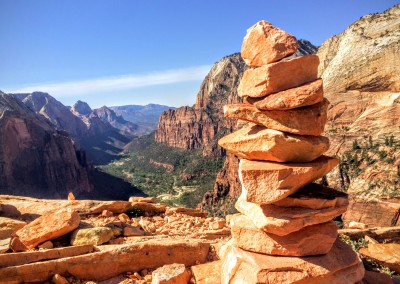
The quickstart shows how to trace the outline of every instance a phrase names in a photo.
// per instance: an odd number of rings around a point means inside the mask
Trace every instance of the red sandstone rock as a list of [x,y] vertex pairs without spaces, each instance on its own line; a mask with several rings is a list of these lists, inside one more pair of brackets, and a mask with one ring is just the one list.
[[362,256],[373,260],[389,268],[397,273],[400,273],[400,244],[368,244],[368,248],[361,248],[359,252]]
[[239,119],[255,123],[256,124],[264,126],[268,128],[300,135],[308,135],[319,136],[323,132],[327,118],[327,111],[329,103],[325,98],[322,102],[309,106],[290,110],[280,111],[274,110],[262,111],[250,104],[232,104],[224,106],[224,113],[225,117]]
[[62,276],[58,274],[55,274],[52,279],[52,280],[54,283],[55,284],[69,284],[69,283],[66,278],[65,278]]
[[322,136],[303,136],[286,133],[276,130],[270,129],[257,125],[249,125],[220,139],[218,142],[219,145],[240,158],[251,160],[261,160],[281,162],[309,162],[317,158],[329,149],[329,139]]
[[217,260],[219,261],[215,261],[197,265],[191,267],[191,270],[196,284],[219,284],[221,280],[221,270],[222,260]]
[[123,229],[123,235],[126,237],[137,236],[141,236],[145,235],[145,231],[144,231],[137,227],[132,226],[128,226]]
[[357,284],[395,284],[395,283],[392,278],[388,275],[387,274],[369,271],[366,270],[365,273],[364,277],[361,281],[356,283]]
[[73,193],[71,192],[69,192],[67,199],[70,200],[76,200],[76,199]]
[[285,61],[273,63],[245,71],[238,87],[238,95],[242,97],[263,97],[267,95],[303,85],[308,82],[315,81],[318,77],[317,71],[319,62],[318,55],[308,55],[306,56],[298,57]]
[[301,107],[313,105],[322,101],[323,99],[323,93],[322,80],[321,79],[305,84],[299,87],[290,89],[269,95],[263,98],[255,98],[247,97],[246,101],[252,104],[257,108],[261,110],[286,110],[293,109]]
[[305,163],[281,163],[261,161],[252,161],[241,159],[239,166],[239,177],[242,184],[242,191],[241,198],[247,201],[262,204],[272,203],[282,199],[297,191],[302,187],[311,182],[325,175],[338,164],[338,159],[325,156],[321,157],[311,162]]
[[241,55],[246,64],[250,66],[256,66],[254,67],[265,65],[279,60],[296,52],[298,48],[298,44],[295,37],[263,20],[262,20],[248,29],[242,45]]
[[186,284],[189,282],[190,276],[190,272],[186,269],[184,264],[179,264],[175,263],[173,264],[165,265],[157,269],[152,272],[152,284]]
[[291,257],[273,256],[248,252],[229,245],[224,254],[221,275],[221,284],[258,283],[256,284],[266,283],[270,284],[275,283],[290,283],[313,284],[329,283],[336,284],[352,284],[362,279],[365,271],[362,263],[355,252],[347,245],[339,241],[336,241],[331,251],[327,254],[318,256],[296,257]]
[[308,226],[300,230],[284,236],[280,236],[264,232],[256,227],[252,221],[247,217],[243,215],[233,217],[231,223],[232,233],[234,244],[244,250],[271,255],[294,256],[301,256],[325,254],[329,252],[337,236],[337,225],[332,221],[316,225]]
[[188,208],[182,207],[171,207],[166,209],[165,214],[167,216],[173,215],[178,213],[187,215],[189,216],[206,218],[208,216],[208,212],[203,212],[197,209]]
[[22,243],[29,248],[33,248],[42,243],[46,241],[54,239],[64,235],[72,231],[78,227],[80,222],[80,217],[76,211],[67,210],[63,209],[53,214],[47,214],[43,215],[16,232],[16,234],[19,238]]
[[135,210],[140,210],[146,213],[146,215],[151,216],[163,213],[165,213],[167,207],[163,204],[158,204],[143,202],[132,202],[132,209]]
[[269,204],[265,205],[259,205],[242,200],[244,199],[239,198],[235,205],[236,209],[243,214],[250,218],[257,228],[269,233],[281,236],[284,236],[302,229],[308,226],[328,222],[346,211],[346,206],[338,206],[320,209],[313,209],[297,207],[287,208]]

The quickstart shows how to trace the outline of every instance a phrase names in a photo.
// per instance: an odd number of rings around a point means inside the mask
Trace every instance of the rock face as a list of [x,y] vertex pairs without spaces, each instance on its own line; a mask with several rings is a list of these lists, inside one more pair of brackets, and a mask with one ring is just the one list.
[[0,191],[4,194],[10,194],[41,197],[66,198],[69,192],[79,193],[92,191],[88,178],[88,166],[85,159],[80,159],[85,155],[76,149],[70,138],[63,133],[54,129],[46,120],[36,114],[19,100],[13,96],[0,93],[0,133],[8,133],[0,136]]
[[297,41],[295,37],[278,28],[275,27],[266,21],[261,21],[256,24],[247,30],[247,33],[243,41],[242,50],[241,55],[247,65],[254,67],[265,65],[279,60],[293,54],[297,51],[298,45]]
[[293,135],[256,125],[250,125],[222,138],[218,141],[219,145],[240,158],[255,160],[261,160],[283,162],[308,162],[317,158],[329,149],[329,141],[326,137],[322,137]]
[[120,133],[130,138],[133,138],[136,134],[141,133],[137,130],[139,130],[139,126],[131,122],[125,120],[122,116],[118,115],[111,109],[105,106],[102,107],[93,111],[93,115],[94,115],[100,118],[103,122],[108,123],[112,126],[120,131]]

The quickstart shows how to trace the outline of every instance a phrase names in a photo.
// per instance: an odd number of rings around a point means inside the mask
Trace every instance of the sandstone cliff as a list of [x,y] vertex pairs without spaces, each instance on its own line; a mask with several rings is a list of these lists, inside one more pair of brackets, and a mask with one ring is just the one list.
[[[400,66],[398,62],[400,51],[400,4],[382,13],[365,16],[351,25],[342,33],[329,39],[319,48],[318,53],[321,62],[319,72],[324,81],[325,96],[332,102],[328,114],[328,122],[325,132],[331,141],[330,154],[335,154],[342,158],[341,166],[332,174],[328,176],[328,182],[336,188],[347,189],[352,199],[349,209],[344,218],[346,224],[352,220],[364,222],[370,225],[396,225],[400,210],[400,202],[398,168],[400,161],[400,153],[396,150],[400,139]],[[388,143],[389,137],[393,142]]]
[[71,139],[61,132],[55,130],[46,120],[39,116],[14,97],[0,92],[0,133],[4,133],[0,137],[0,192],[5,193],[40,197],[65,198],[70,191],[77,195],[91,191],[88,178],[88,171],[84,153],[76,150]]

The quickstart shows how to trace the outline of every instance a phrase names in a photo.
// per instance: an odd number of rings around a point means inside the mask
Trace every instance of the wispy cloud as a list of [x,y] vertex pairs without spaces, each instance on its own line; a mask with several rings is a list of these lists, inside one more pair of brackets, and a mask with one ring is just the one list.
[[86,80],[74,81],[55,83],[44,83],[34,84],[27,86],[6,89],[5,91],[9,93],[27,93],[35,91],[40,91],[47,92],[54,96],[61,98],[70,97],[80,95],[88,95],[103,92],[110,92],[133,89],[142,87],[177,83],[198,80],[202,80],[209,71],[212,66],[206,65],[187,68],[167,70],[163,71],[145,74],[127,75],[98,78]]

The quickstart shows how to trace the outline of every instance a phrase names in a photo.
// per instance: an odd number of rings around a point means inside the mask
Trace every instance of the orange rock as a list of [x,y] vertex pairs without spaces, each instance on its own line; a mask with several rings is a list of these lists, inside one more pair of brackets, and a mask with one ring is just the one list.
[[0,217],[0,240],[3,239],[9,238],[17,231],[25,226],[26,224],[25,222],[4,217]]
[[189,282],[190,276],[190,272],[186,269],[184,264],[179,264],[175,263],[173,264],[165,265],[157,269],[152,272],[152,284],[186,284]]
[[166,216],[173,215],[178,213],[183,214],[190,216],[196,217],[200,217],[204,218],[207,217],[208,213],[209,212],[203,212],[197,209],[188,208],[182,207],[175,207],[171,208],[167,208],[165,214]]
[[242,184],[242,191],[241,198],[247,201],[262,204],[273,203],[284,198],[297,191],[302,187],[311,182],[325,175],[338,164],[338,159],[325,156],[322,156],[312,162],[304,163],[281,163],[261,161],[253,161],[242,159],[239,165],[239,178]]
[[310,183],[305,186],[295,193],[272,204],[282,207],[301,207],[313,209],[319,209],[337,206],[347,206],[349,202],[347,194],[324,186],[320,184]]
[[54,239],[64,235],[74,230],[79,226],[80,220],[79,214],[75,211],[68,210],[62,209],[64,210],[60,210],[54,214],[47,214],[43,215],[16,232],[16,234],[19,238],[22,243],[29,248],[33,248],[42,243],[46,241]]
[[108,210],[103,210],[101,214],[102,217],[112,217],[113,216],[113,212],[112,212]]
[[261,160],[281,162],[308,162],[316,159],[329,149],[329,139],[322,136],[303,136],[286,133],[276,130],[270,129],[257,125],[249,125],[220,139],[217,143],[231,153],[241,158],[252,160]]
[[197,265],[191,267],[191,270],[196,284],[216,284],[220,283],[221,279],[221,270],[222,260],[217,260],[219,261],[215,261]]
[[132,226],[128,226],[123,229],[123,235],[126,237],[137,236],[141,236],[145,235],[145,231],[144,231],[137,227]]
[[166,209],[167,208],[165,204],[156,204],[144,202],[132,202],[132,210],[139,210],[145,212],[147,216],[153,216],[158,214],[165,213]]
[[290,110],[281,111],[277,110],[262,111],[250,104],[229,104],[224,106],[224,116],[230,118],[240,119],[264,126],[268,128],[300,135],[310,135],[319,136],[324,130],[327,118],[327,111],[329,103],[325,98],[322,102],[314,105]]
[[68,200],[76,200],[76,199],[73,193],[71,192],[69,192],[68,196]]
[[267,95],[300,86],[308,82],[315,81],[318,77],[317,71],[319,62],[319,59],[317,55],[306,55],[308,56],[297,57],[289,60],[285,60],[260,67],[246,70],[243,75],[238,88],[238,95],[241,97],[263,97]]
[[256,227],[266,232],[280,236],[284,236],[302,229],[308,226],[328,222],[346,211],[346,206],[338,206],[320,209],[313,209],[297,207],[287,208],[269,204],[265,205],[259,205],[245,201],[239,197],[239,198],[235,205],[236,209],[243,214],[250,218]]
[[52,279],[53,283],[56,284],[69,284],[69,283],[66,278],[65,278],[62,276],[58,274],[55,274]]
[[246,97],[246,101],[252,104],[257,108],[261,110],[287,110],[307,106],[313,105],[322,101],[323,99],[323,84],[321,79],[305,84],[299,87],[290,89],[269,95],[263,98],[256,98]]
[[380,264],[386,266],[397,273],[400,273],[400,244],[368,244],[368,248],[361,248],[359,252],[362,256],[373,260]]
[[214,221],[209,223],[209,228],[212,230],[216,230],[223,229],[225,226],[225,220],[217,220],[219,221]]
[[121,222],[126,223],[130,223],[130,218],[127,214],[123,213],[122,213],[118,215],[118,218]]
[[298,257],[293,257],[273,256],[245,251],[233,246],[228,246],[224,255],[221,273],[221,284],[236,283],[290,283],[315,284],[323,283],[352,284],[362,279],[365,271],[362,263],[355,252],[347,245],[337,240],[328,254],[316,256]]
[[325,254],[329,252],[337,236],[337,225],[332,221],[326,223],[308,226],[300,230],[284,236],[280,236],[264,232],[256,227],[252,221],[247,217],[243,215],[233,217],[231,223],[232,233],[234,244],[242,249],[253,252],[273,255],[292,256],[301,256]]
[[9,247],[13,252],[20,252],[28,250],[29,248],[22,243],[18,237],[13,237],[10,242]]
[[248,29],[242,45],[241,55],[246,64],[250,66],[262,66],[279,60],[296,52],[298,48],[298,44],[295,37],[263,20],[262,20]]
[[139,202],[154,203],[156,199],[155,197],[144,197],[132,196],[129,198],[129,202]]
[[350,229],[366,229],[368,228],[368,224],[367,226],[366,224],[354,221],[350,221],[348,227]]

